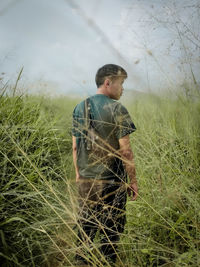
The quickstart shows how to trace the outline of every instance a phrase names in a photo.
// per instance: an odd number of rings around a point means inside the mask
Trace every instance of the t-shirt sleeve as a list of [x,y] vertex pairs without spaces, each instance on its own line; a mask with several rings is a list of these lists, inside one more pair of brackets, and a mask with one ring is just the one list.
[[115,113],[116,132],[116,135],[118,139],[119,139],[125,136],[130,134],[136,130],[136,128],[127,110],[124,106],[119,103],[116,108]]
[[82,102],[76,106],[73,112],[72,127],[72,135],[76,137],[80,137],[85,134],[85,121],[84,106],[84,102]]

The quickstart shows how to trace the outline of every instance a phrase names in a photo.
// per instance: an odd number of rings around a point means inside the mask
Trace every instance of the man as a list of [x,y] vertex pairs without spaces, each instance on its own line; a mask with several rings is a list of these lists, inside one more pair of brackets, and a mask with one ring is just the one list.
[[[72,132],[73,152],[73,158],[80,197],[79,202],[80,207],[79,222],[82,227],[78,234],[79,238],[79,243],[85,244],[86,242],[91,244],[98,230],[100,232],[101,240],[101,244],[99,250],[106,261],[114,263],[117,257],[117,242],[119,239],[119,234],[123,232],[125,223],[125,209],[127,190],[133,201],[137,198],[138,190],[135,168],[129,135],[136,130],[136,129],[126,108],[118,102],[123,92],[123,82],[127,77],[127,73],[122,67],[112,64],[106,64],[98,70],[96,75],[97,93],[76,106],[73,113],[73,128]],[[86,263],[88,257],[83,254],[76,257],[76,258]],[[129,178],[129,183],[127,187],[127,174]]]

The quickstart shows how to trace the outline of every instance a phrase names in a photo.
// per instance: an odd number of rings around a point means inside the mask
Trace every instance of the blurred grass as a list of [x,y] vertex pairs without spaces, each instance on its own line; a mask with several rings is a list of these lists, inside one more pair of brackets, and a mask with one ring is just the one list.
[[[5,96],[0,97],[0,165],[1,205],[0,254],[2,266],[73,266],[73,258],[76,253],[81,253],[81,248],[76,248],[76,190],[74,184],[74,171],[72,162],[71,139],[71,117],[74,106],[79,100],[65,97],[53,99],[48,97],[18,96]],[[132,146],[134,152],[140,191],[140,195],[137,202],[127,202],[127,222],[125,231],[121,237],[119,254],[124,265],[131,266],[200,266],[200,257],[199,253],[200,239],[200,182],[200,102],[198,98],[192,100],[180,93],[179,97],[173,98],[151,95],[146,95],[137,100],[133,100],[127,107],[138,130],[131,136]],[[92,249],[83,244],[84,248],[88,251],[88,257],[94,266],[109,266],[108,262],[102,265],[98,249],[95,245]]]

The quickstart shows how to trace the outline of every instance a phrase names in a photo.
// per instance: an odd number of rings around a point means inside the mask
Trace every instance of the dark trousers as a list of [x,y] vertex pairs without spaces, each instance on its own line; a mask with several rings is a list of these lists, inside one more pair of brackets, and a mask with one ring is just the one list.
[[[93,241],[98,230],[99,230],[101,238],[101,244],[99,249],[108,261],[115,262],[116,260],[117,241],[119,241],[120,235],[123,232],[126,219],[125,213],[126,195],[127,197],[125,184],[120,183],[113,180],[106,181],[102,181],[90,179],[81,179],[78,186],[79,196],[79,223],[81,226],[81,230],[79,230],[78,235],[79,239],[78,243],[87,242],[93,242]],[[78,256],[79,259],[83,258]]]

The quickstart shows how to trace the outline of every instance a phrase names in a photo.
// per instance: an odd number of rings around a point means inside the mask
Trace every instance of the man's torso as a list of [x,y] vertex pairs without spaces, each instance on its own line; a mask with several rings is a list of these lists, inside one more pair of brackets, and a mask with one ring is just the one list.
[[[123,179],[124,181],[126,174],[122,162],[118,153],[119,147],[119,138],[131,133],[136,129],[126,109],[118,102],[104,95],[98,94],[89,98],[87,101],[83,101],[79,104],[76,107],[73,114],[73,135],[76,136],[77,152],[77,163],[80,175],[85,178],[106,179],[113,179],[113,177],[119,180]],[[90,140],[91,138],[96,140]]]

